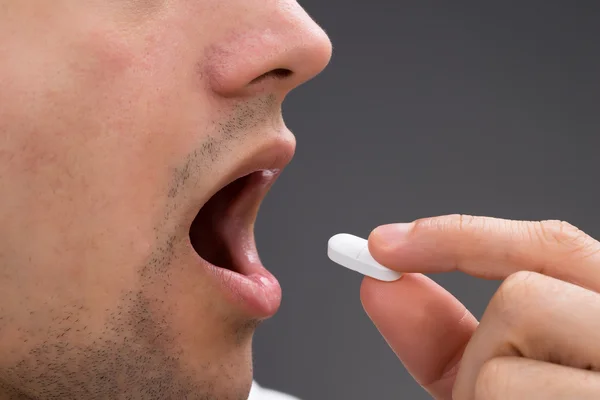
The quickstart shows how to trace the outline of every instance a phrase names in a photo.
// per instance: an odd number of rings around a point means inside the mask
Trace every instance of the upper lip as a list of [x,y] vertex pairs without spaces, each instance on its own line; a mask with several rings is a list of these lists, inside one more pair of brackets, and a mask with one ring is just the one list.
[[247,154],[245,158],[238,163],[227,173],[222,177],[211,192],[207,194],[205,201],[207,201],[221,189],[240,178],[255,172],[263,170],[281,170],[287,166],[293,158],[295,151],[295,141],[293,135],[289,134],[281,134],[264,142],[253,151]]

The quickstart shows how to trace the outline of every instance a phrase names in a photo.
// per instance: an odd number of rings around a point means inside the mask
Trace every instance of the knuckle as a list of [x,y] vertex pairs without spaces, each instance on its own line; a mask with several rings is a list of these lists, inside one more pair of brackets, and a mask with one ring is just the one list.
[[583,233],[576,227],[567,222],[558,220],[544,220],[546,221],[541,221],[537,224],[538,232],[543,240],[550,242],[553,242],[561,244],[570,244],[579,241]]
[[558,220],[541,221],[533,225],[534,233],[543,243],[552,246],[559,246],[566,251],[569,255],[578,254],[584,257],[588,257],[597,253],[600,251],[600,243],[575,226],[567,222]]
[[508,276],[503,282],[491,300],[488,308],[495,317],[499,318],[507,324],[513,326],[518,326],[522,328],[529,323],[535,314],[527,312],[529,308],[537,303],[540,296],[543,296],[543,276],[537,273],[528,271],[519,271]]
[[482,365],[475,382],[475,399],[482,400],[492,400],[501,399],[507,393],[511,383],[505,373],[501,363],[496,359],[491,359]]

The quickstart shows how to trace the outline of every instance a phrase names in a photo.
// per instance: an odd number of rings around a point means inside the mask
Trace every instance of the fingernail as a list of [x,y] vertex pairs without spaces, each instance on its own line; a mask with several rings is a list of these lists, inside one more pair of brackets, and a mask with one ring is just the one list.
[[378,227],[373,231],[373,235],[376,239],[379,245],[387,247],[395,246],[400,241],[405,238],[412,229],[414,223],[398,223],[394,224],[383,225]]

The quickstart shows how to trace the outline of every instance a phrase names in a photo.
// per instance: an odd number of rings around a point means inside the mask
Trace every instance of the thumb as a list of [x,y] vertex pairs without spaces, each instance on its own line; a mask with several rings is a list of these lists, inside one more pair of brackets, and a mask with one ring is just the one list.
[[437,400],[451,400],[455,376],[465,347],[479,323],[460,302],[444,289],[422,274],[405,274],[396,282],[383,282],[365,277],[361,287],[361,301],[366,312],[392,349],[416,381]]

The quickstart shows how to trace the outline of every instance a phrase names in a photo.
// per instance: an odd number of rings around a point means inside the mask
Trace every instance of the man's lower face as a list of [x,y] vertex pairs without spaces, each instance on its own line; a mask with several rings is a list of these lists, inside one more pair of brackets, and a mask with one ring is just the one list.
[[[276,170],[288,161],[294,149],[289,134],[278,131],[259,147],[241,140],[244,150],[233,139],[237,134],[230,128],[211,134],[191,153],[168,169],[168,180],[162,180],[159,173],[149,180],[160,190],[146,196],[141,193],[134,202],[112,202],[104,198],[101,209],[94,205],[103,195],[95,188],[76,192],[81,198],[92,199],[92,203],[65,208],[46,195],[34,200],[53,205],[42,210],[27,202],[36,211],[21,220],[29,230],[24,241],[4,252],[3,266],[8,273],[2,282],[5,299],[13,299],[0,305],[0,351],[6,355],[0,362],[0,387],[14,397],[48,399],[136,398],[243,399],[248,395],[252,377],[251,343],[255,327],[278,310],[281,294],[277,281],[260,263],[254,242],[253,227],[259,204],[277,176]],[[227,155],[230,150],[246,161],[236,161],[216,180],[208,178],[208,165],[215,170],[221,168],[218,161],[207,164],[206,142],[210,144],[211,159],[238,160]],[[245,104],[242,109],[255,108],[254,116],[276,109],[268,99]],[[79,185],[69,180],[62,186]]]

